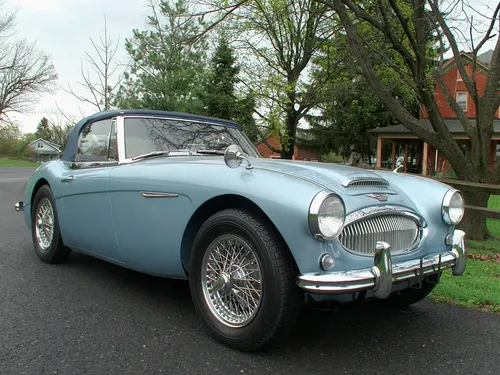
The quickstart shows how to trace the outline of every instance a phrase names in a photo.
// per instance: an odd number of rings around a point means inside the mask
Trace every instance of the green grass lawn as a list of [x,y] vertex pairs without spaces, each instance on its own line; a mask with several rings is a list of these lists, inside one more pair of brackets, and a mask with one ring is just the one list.
[[[482,257],[490,260],[468,259],[465,274],[459,277],[452,276],[450,271],[444,272],[441,281],[428,298],[437,302],[444,302],[459,305],[464,307],[500,313],[500,259],[495,258],[500,252],[500,220],[487,219],[487,226],[488,230],[494,237],[484,241],[474,241],[470,240],[466,241],[467,252],[473,257]],[[488,202],[488,208],[500,210],[500,195],[493,196],[492,194]]]
[[33,162],[24,160],[7,159],[1,158],[0,158],[0,167],[37,167],[41,164]]
[[486,241],[466,241],[467,252],[473,256],[482,256],[486,259],[491,258],[487,261],[469,258],[467,261],[466,270],[463,275],[458,277],[452,276],[451,271],[448,270],[444,272],[440,282],[428,298],[437,302],[443,302],[480,310],[500,313],[500,260],[496,261],[492,259],[498,254],[500,254],[500,240],[496,239],[490,239]]
[[[500,238],[500,220],[491,219],[487,219],[486,222],[487,227],[489,232],[494,236],[498,238]],[[500,210],[500,196],[498,195],[491,195],[488,202],[488,208],[498,210]],[[500,247],[499,246],[498,251],[500,251]]]
[[335,163],[344,163],[346,160],[340,155],[338,155],[334,153],[328,153],[330,154],[326,154],[322,155],[322,158],[328,162]]

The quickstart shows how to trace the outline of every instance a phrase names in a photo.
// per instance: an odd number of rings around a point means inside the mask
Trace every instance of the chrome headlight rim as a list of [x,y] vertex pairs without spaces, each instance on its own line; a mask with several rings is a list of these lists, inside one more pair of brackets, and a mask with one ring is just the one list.
[[[313,235],[316,239],[323,240],[333,240],[337,238],[341,233],[345,224],[346,217],[346,213],[344,201],[342,199],[339,195],[327,190],[323,190],[316,194],[316,195],[311,202],[309,209],[308,218],[310,230]],[[321,231],[319,223],[319,213],[322,206],[328,198],[334,198],[338,199],[342,206],[343,213],[342,224],[337,232],[332,236],[327,236]]]
[[[449,225],[455,225],[459,224],[462,220],[464,216],[465,212],[465,206],[463,197],[462,193],[458,190],[451,188],[445,193],[443,198],[442,205],[442,210],[441,208],[443,222]],[[462,199],[462,212],[458,220],[453,221],[450,215],[450,206],[452,199],[455,195],[454,194],[459,194]]]

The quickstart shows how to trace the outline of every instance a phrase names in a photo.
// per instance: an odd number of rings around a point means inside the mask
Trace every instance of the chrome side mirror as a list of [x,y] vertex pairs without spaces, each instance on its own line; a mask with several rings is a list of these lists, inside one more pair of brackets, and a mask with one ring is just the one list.
[[224,160],[226,164],[229,168],[236,168],[240,166],[243,160],[247,161],[246,169],[252,169],[251,163],[248,159],[248,155],[244,153],[240,146],[236,145],[237,144],[232,144],[226,148],[224,155]]

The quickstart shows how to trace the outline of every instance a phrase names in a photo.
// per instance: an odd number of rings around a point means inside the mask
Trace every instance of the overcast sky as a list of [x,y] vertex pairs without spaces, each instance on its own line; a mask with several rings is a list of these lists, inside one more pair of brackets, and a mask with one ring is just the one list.
[[[80,79],[80,63],[86,52],[92,52],[91,37],[96,41],[103,35],[104,17],[106,13],[108,32],[114,40],[120,39],[119,59],[126,59],[126,53],[123,46],[126,37],[131,37],[132,29],[144,27],[147,10],[144,0],[7,0],[6,5],[13,9],[18,9],[16,29],[18,36],[36,42],[36,46],[51,56],[59,77],[59,85],[67,88],[68,81],[76,89],[75,82]],[[21,122],[23,131],[34,131],[37,124],[43,116],[56,117],[58,113],[55,103],[64,111],[79,116],[79,107],[88,115],[96,111],[93,107],[86,106],[62,90],[50,95],[45,95],[31,114],[15,116]]]
[[[125,39],[131,36],[133,28],[143,28],[148,11],[145,0],[7,0],[5,5],[13,9],[18,9],[16,30],[18,36],[36,42],[36,46],[51,56],[59,77],[58,85],[67,88],[68,83],[76,88],[75,82],[80,79],[80,63],[86,52],[92,52],[92,46],[89,37],[97,41],[103,34],[104,14],[107,18],[108,32],[115,41],[120,37],[120,48],[117,57],[125,62],[127,56],[123,46]],[[53,94],[44,96],[30,114],[16,116],[17,120],[21,123],[23,132],[34,132],[38,123],[43,116],[57,118],[58,114],[56,104],[69,115],[80,116],[80,109],[87,116],[95,112],[95,107],[84,104],[62,90],[59,90]],[[485,14],[493,14],[491,7],[497,4],[499,0],[467,0],[471,6]],[[487,44],[487,48],[493,48],[493,41]]]

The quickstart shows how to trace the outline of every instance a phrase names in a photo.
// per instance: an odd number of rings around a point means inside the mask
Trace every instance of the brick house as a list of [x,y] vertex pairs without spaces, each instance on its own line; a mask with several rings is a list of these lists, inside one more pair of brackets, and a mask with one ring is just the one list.
[[[404,171],[425,175],[439,173],[447,173],[450,169],[447,160],[436,150],[415,136],[402,125],[398,124],[390,126],[377,128],[369,131],[377,134],[377,167],[395,169],[396,160],[401,157],[404,161]],[[468,92],[456,66],[454,59],[450,59],[443,67],[443,79],[446,85],[473,125],[476,117],[476,106]],[[435,96],[441,115],[446,125],[464,153],[470,152],[471,148],[470,141],[453,110],[449,105],[441,89],[438,85],[435,90]],[[484,89],[486,82],[488,67],[492,57],[492,50],[477,57],[476,79],[479,95]],[[493,125],[494,129],[493,139],[489,151],[489,162],[491,167],[496,162],[500,162],[500,109],[496,112]],[[421,105],[420,117],[419,121],[431,130],[431,125],[424,107]],[[468,73],[472,72],[472,58],[462,51],[461,55]]]
[[[298,147],[297,144],[294,148],[293,160],[319,161],[321,161],[321,154],[316,151],[306,149],[303,147]],[[267,158],[273,158],[280,159],[281,157],[279,153],[273,151],[268,147],[264,141],[260,141],[256,146],[258,150],[262,157]],[[281,149],[281,146],[278,134],[269,136],[265,140],[270,146],[275,149]]]

